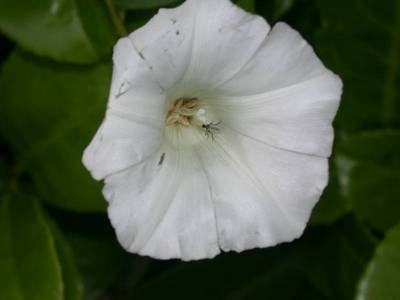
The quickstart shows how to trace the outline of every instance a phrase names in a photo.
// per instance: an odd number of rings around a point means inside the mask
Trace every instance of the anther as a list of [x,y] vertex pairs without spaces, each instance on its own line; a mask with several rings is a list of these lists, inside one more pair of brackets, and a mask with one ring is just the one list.
[[178,98],[174,103],[172,108],[168,111],[166,119],[166,125],[179,124],[185,126],[190,126],[190,122],[192,117],[197,111],[199,108],[199,101],[195,98]]

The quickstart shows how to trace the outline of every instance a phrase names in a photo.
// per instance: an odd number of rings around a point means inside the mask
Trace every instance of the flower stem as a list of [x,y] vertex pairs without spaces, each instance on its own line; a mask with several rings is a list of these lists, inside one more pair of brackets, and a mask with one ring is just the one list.
[[128,33],[117,10],[114,0],[105,0],[107,7],[109,13],[112,20],[114,26],[117,32],[120,37],[124,37],[128,35]]

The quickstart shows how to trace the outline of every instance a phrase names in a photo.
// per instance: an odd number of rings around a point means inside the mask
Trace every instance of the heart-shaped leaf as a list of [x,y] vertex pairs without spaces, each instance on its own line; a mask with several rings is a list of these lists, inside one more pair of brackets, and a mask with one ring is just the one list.
[[61,65],[34,58],[19,52],[12,54],[4,65],[0,78],[0,89],[2,93],[2,106],[0,112],[0,132],[4,137],[6,141],[16,152],[17,158],[20,164],[19,168],[26,171],[33,176],[34,183],[41,198],[61,208],[79,211],[97,211],[105,209],[105,202],[101,194],[101,185],[94,181],[81,163],[82,152],[91,139],[100,123],[105,110],[108,93],[111,70],[109,65],[100,65],[92,67]]
[[110,53],[111,49],[117,38],[105,5],[103,1],[93,0],[36,0],[32,1],[18,0],[0,0],[0,29],[23,48],[41,56],[46,56],[57,60],[78,63],[91,63]]

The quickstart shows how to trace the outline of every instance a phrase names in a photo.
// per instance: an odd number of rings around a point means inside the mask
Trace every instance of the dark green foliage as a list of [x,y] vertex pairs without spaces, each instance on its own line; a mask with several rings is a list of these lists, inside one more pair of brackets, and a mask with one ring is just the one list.
[[328,0],[317,0],[320,9],[322,25],[316,39],[318,52],[323,57],[326,64],[340,75],[344,81],[344,92],[342,104],[337,119],[337,125],[341,130],[352,131],[400,126],[400,95],[399,91],[400,83],[400,2],[396,0],[379,1],[343,0],[332,1]]
[[45,56],[62,61],[81,63],[87,63],[94,62],[109,53],[117,36],[114,31],[103,1],[97,0],[87,0],[83,1],[71,0],[37,0],[33,1],[17,0],[0,0],[0,30],[16,42],[23,48],[41,56]]
[[122,8],[127,9],[147,9],[152,8],[165,7],[172,4],[177,4],[184,1],[178,0],[116,0],[117,4]]
[[366,299],[364,300],[386,299],[390,299],[392,300],[399,299],[400,291],[400,280],[399,276],[400,268],[400,259],[399,255],[400,249],[400,225],[396,225],[393,229],[389,230],[385,238],[376,249],[375,254],[368,266],[358,286],[357,300]]
[[48,224],[45,219],[39,203],[34,199],[25,195],[11,194],[0,198],[0,293],[2,299],[19,300],[27,299],[36,300],[59,300],[64,299],[61,266],[57,254],[55,243]]
[[383,231],[396,224],[400,219],[400,140],[400,130],[380,130],[378,131],[364,132],[351,135],[344,139],[338,148],[338,154],[336,158],[339,169],[339,174],[344,192],[354,208],[355,213],[369,225],[378,230]]
[[[50,225],[54,239],[60,263],[62,267],[62,274],[64,286],[63,290],[64,292],[64,300],[79,300],[83,299],[83,284],[75,262],[75,257],[70,246],[64,239],[63,235],[54,224],[50,223]],[[76,256],[79,257],[79,255]]]
[[19,159],[19,167],[31,174],[39,194],[47,201],[60,207],[72,210],[87,211],[103,210],[105,204],[102,197],[100,184],[96,183],[82,166],[81,161],[82,152],[94,134],[103,116],[105,104],[107,99],[111,68],[107,63],[89,67],[60,64],[36,58],[19,51],[13,53],[2,67],[2,71],[0,75],[0,89],[2,93],[2,102],[0,130],[4,138],[14,150]]

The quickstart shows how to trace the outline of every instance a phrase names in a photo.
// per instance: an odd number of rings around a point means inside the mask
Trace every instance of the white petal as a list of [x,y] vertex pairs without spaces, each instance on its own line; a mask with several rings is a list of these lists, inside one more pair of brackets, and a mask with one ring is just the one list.
[[263,18],[246,12],[228,0],[202,0],[195,2],[198,4],[191,60],[182,84],[188,84],[197,88],[202,89],[210,90],[233,77],[254,55],[262,44],[270,29],[270,27]]
[[257,247],[266,247],[275,245],[281,242],[290,241],[300,236],[304,229],[314,205],[319,198],[327,182],[327,159],[309,156],[277,150],[247,138],[241,138],[238,142],[232,134],[232,140],[225,139],[225,135],[216,138],[214,143],[202,152],[211,186],[212,198],[215,203],[220,246],[225,251],[233,250],[240,251]]
[[130,34],[129,38],[132,44],[143,60],[152,71],[154,76],[162,88],[166,90],[175,85],[182,77],[187,67],[191,53],[196,10],[197,5],[196,1],[186,1],[180,6],[173,9],[160,9],[158,13],[144,26]]
[[130,38],[135,47],[152,69],[161,86],[166,89],[170,88],[182,80],[181,88],[185,89],[188,85],[192,94],[194,89],[210,89],[234,76],[241,68],[255,53],[270,29],[269,25],[260,17],[247,13],[227,0],[188,0],[178,8],[172,9],[161,9],[157,15],[145,26],[131,34]]
[[244,162],[252,172],[263,184],[265,188],[274,199],[279,202],[280,207],[294,223],[299,225],[296,237],[300,235],[309,219],[312,209],[319,199],[328,182],[328,159],[320,157],[285,151],[268,146],[250,138],[242,137],[239,144],[247,150],[240,153]]
[[252,96],[232,97],[219,97],[208,100],[219,114],[222,122],[233,129],[239,134],[251,137],[271,146],[297,152],[315,155],[323,157],[330,157],[333,139],[333,129],[331,125],[338,108],[342,86],[340,79],[328,71],[320,76],[280,89]]
[[123,38],[118,41],[114,48],[113,59],[114,64],[113,69],[113,74],[108,104],[109,108],[113,109],[117,111],[128,112],[134,116],[138,116],[142,118],[146,118],[155,119],[161,121],[164,117],[165,100],[166,96],[163,90],[160,86],[151,69],[134,47],[129,38]]
[[322,63],[318,58],[309,44],[302,38],[300,34],[285,23],[277,23],[272,29],[257,51],[254,55],[235,77],[230,80],[219,87],[221,92],[226,95],[240,96],[243,95],[253,95],[267,92],[298,84],[303,81],[308,81],[316,77],[323,76],[330,72]]
[[139,162],[144,158],[158,150],[160,146],[160,136],[163,123],[165,107],[165,95],[154,78],[152,72],[134,49],[128,38],[122,38],[114,48],[114,65],[112,83],[109,98],[107,115],[90,144],[84,151],[83,162],[95,179],[102,179],[108,175],[119,171]]
[[215,257],[219,252],[214,210],[210,197],[209,185],[201,164],[194,152],[178,153],[171,150],[165,152],[163,163],[159,166],[160,152],[142,163],[121,173],[106,178],[104,194],[110,203],[108,211],[112,223],[117,233],[118,239],[127,251],[161,259],[180,258],[184,260],[189,260]]
[[148,121],[143,120],[142,122],[126,119],[121,116],[115,114],[115,112],[109,112],[90,144],[84,151],[83,162],[86,167],[91,173],[94,178],[98,180],[103,179],[107,176],[127,168],[142,161],[160,148],[160,133],[161,135],[160,125],[153,124]]

